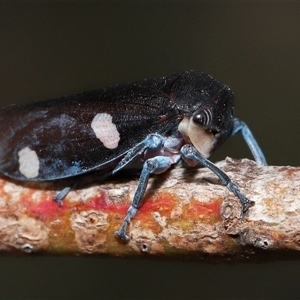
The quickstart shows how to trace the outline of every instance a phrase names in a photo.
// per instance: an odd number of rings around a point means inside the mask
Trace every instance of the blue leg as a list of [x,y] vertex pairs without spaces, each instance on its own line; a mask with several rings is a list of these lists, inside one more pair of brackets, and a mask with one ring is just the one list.
[[76,188],[80,181],[80,179],[78,179],[70,186],[66,187],[54,196],[53,199],[57,204],[58,206],[62,206],[63,204],[63,200],[70,191],[71,190]]
[[267,163],[264,155],[262,151],[249,128],[244,122],[236,118],[233,121],[233,127],[232,134],[230,135],[235,135],[236,133],[241,132],[243,136],[243,137],[247,144],[256,162],[260,164],[267,165]]
[[114,169],[113,168],[112,174],[114,174],[121,169],[133,161],[139,156],[146,152],[147,151],[153,151],[160,150],[163,146],[164,138],[159,134],[149,134],[143,141],[135,146],[130,150],[127,153],[124,157],[117,165]]
[[254,201],[251,201],[244,196],[240,191],[236,184],[234,184],[228,176],[220,169],[214,164],[210,161],[201,156],[195,148],[191,145],[186,145],[181,148],[182,158],[189,164],[194,164],[194,162],[197,162],[206,167],[207,167],[217,175],[222,183],[232,192],[239,198],[242,205],[242,209],[245,213],[249,207],[249,206],[254,204]]
[[173,164],[173,160],[171,158],[164,156],[156,156],[145,161],[140,177],[137,189],[134,196],[132,203],[127,212],[127,214],[121,227],[118,231],[115,232],[115,235],[125,241],[129,240],[129,238],[126,234],[127,227],[131,220],[136,214],[139,208],[142,204],[142,199],[146,189],[149,177],[151,173],[157,174],[161,173],[165,171]]
[[97,180],[102,181],[108,177],[114,174],[118,171],[123,168],[134,160],[139,156],[147,151],[153,151],[160,150],[163,146],[164,139],[161,135],[157,134],[149,134],[143,141],[127,152],[127,153],[124,157],[117,165],[112,171],[105,172],[103,173],[97,174],[97,172],[91,175],[92,176],[81,177],[74,182],[71,186],[66,187],[53,197],[53,200],[57,202],[58,206],[63,206],[63,200],[70,191],[75,188],[79,185],[83,185]]
[[63,200],[70,191],[72,189],[77,185],[77,180],[76,183],[74,185],[66,187],[54,196],[53,195],[53,199],[57,204],[58,206],[62,206],[63,204]]
[[95,181],[102,181],[104,180],[111,175],[111,172],[107,172],[101,173],[96,172],[91,174],[87,175],[78,176],[77,179],[74,179],[74,183],[64,188],[52,198],[54,199],[52,200],[56,201],[58,206],[62,206],[63,204],[63,200],[71,190],[75,189],[79,186],[85,185]]

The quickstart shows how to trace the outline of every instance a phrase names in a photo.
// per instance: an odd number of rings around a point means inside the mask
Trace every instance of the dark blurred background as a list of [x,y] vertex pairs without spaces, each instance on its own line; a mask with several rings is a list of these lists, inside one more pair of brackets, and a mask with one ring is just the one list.
[[[209,73],[232,88],[236,96],[235,114],[248,123],[264,151],[270,165],[300,165],[299,151],[300,145],[299,133],[300,91],[300,3],[288,3],[160,2],[46,3],[20,3],[0,3],[0,106],[55,97],[114,84],[167,75],[178,71],[194,69]],[[102,299],[115,298],[148,299],[211,299],[290,299],[299,297],[300,262],[281,262],[264,264],[220,265],[140,260],[103,259],[72,257],[0,257],[0,298],[79,299],[95,298]],[[215,162],[229,156],[236,158],[251,157],[240,136],[230,139],[212,158]]]

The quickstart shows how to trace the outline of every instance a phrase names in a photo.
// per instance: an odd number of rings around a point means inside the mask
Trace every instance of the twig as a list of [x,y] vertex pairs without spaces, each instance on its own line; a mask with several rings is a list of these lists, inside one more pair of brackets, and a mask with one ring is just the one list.
[[131,201],[137,185],[138,175],[127,179],[121,176],[77,190],[71,191],[66,198],[62,207],[58,207],[52,198],[62,186],[57,183],[35,183],[21,184],[4,179],[0,180],[0,250],[4,253],[14,254],[20,252],[54,254],[78,254],[161,257],[175,259],[203,259],[207,261],[230,261],[244,260],[257,261],[269,259],[300,259],[300,168],[292,167],[261,166],[247,159],[237,160],[228,158],[217,165],[227,173],[245,195],[256,202],[244,216],[241,212],[241,207],[238,199],[222,185],[214,174],[206,168],[192,168],[186,169],[178,167],[164,174],[151,177],[144,199],[144,203],[128,228],[130,241],[125,243],[117,239],[113,234],[121,225]]

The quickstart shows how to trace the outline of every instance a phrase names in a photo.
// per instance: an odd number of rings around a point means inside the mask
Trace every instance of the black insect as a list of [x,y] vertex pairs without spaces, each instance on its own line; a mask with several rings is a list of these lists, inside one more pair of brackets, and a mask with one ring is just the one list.
[[[140,159],[144,161],[138,186],[132,204],[129,208],[122,227],[114,234],[124,240],[129,239],[126,234],[127,226],[142,204],[142,200],[150,173],[162,173],[182,158],[190,165],[200,164],[209,168],[218,176],[223,184],[239,198],[245,211],[252,202],[246,198],[224,172],[207,159],[215,149],[231,136],[241,131],[256,161],[262,164],[267,164],[263,154],[246,124],[233,116],[234,96],[230,88],[214,79],[210,75],[194,71],[188,71],[165,77],[91,91],[44,101],[6,107],[0,110],[0,172],[4,175],[20,181],[48,181],[77,176],[96,171],[105,177],[115,173],[136,159]],[[62,206],[62,200],[71,187],[67,187],[54,198]]]

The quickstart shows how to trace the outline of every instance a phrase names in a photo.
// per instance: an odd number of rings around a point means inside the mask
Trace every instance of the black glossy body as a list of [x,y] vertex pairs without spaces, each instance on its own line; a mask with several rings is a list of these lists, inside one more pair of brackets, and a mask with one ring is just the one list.
[[[26,181],[42,181],[53,180],[80,175],[98,169],[110,169],[135,145],[145,139],[148,134],[157,133],[168,136],[169,132],[176,130],[184,116],[191,117],[194,112],[204,107],[210,107],[213,111],[213,120],[211,128],[207,128],[208,131],[216,131],[218,137],[214,148],[218,147],[230,136],[232,128],[233,100],[233,94],[230,89],[207,74],[193,71],[189,71],[151,80],[145,80],[140,82],[115,86],[103,89],[95,90],[44,101],[6,107],[0,110],[0,173],[14,179]],[[112,121],[116,126],[120,136],[119,145],[114,149],[105,148],[91,128],[91,123],[95,114],[105,112],[112,116]],[[38,175],[33,178],[28,178],[19,172],[18,152],[25,147],[29,147],[37,154],[40,165]]]

